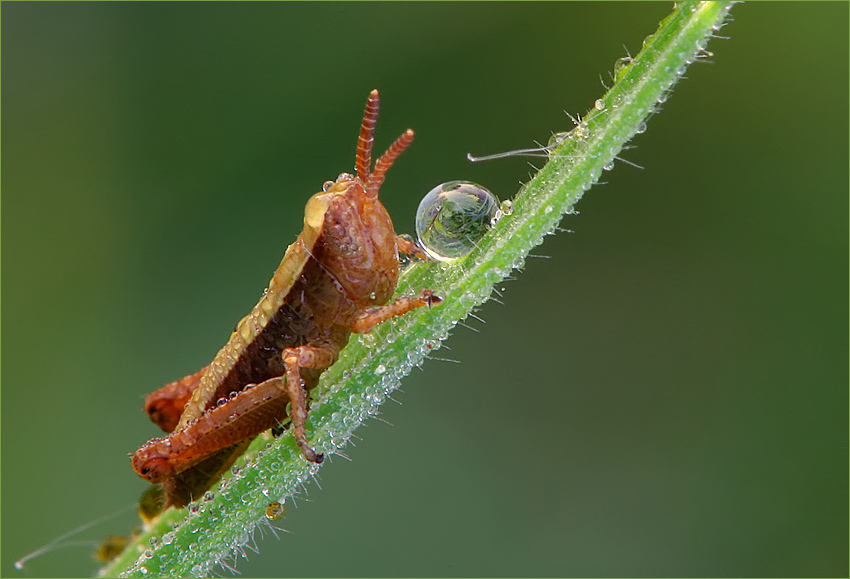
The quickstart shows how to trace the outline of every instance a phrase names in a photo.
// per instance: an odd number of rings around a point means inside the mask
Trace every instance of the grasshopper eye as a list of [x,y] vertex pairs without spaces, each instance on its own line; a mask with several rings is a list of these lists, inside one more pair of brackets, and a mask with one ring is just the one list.
[[478,242],[504,213],[500,211],[499,201],[493,193],[478,184],[465,181],[450,181],[437,186],[424,196],[417,210],[415,224],[416,233],[420,244],[431,257],[439,261],[449,261],[466,255],[472,251]]

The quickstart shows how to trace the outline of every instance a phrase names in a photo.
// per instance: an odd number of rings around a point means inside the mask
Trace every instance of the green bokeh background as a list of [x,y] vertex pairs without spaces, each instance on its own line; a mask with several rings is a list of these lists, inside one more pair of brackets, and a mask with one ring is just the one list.
[[[697,63],[625,157],[645,169],[618,164],[561,225],[576,232],[549,238],[516,281],[504,284],[503,305],[490,301],[469,328],[459,328],[441,353],[461,363],[430,362],[409,377],[380,422],[371,420],[347,461],[335,459],[281,523],[292,533],[258,542],[262,554],[238,565],[244,575],[345,576],[848,576],[848,4],[757,3],[737,6],[725,40],[710,43],[714,64]],[[69,528],[130,505],[147,484],[132,473],[127,455],[156,432],[140,411],[145,393],[208,362],[256,300],[301,223],[304,202],[324,181],[352,168],[358,125],[368,91],[378,86],[384,104],[376,144],[382,149],[409,125],[418,139],[390,173],[381,194],[400,231],[411,232],[418,199],[439,182],[462,178],[480,182],[504,198],[512,195],[530,170],[523,157],[470,165],[464,156],[525,147],[572,126],[563,111],[587,112],[625,46],[634,54],[670,9],[670,4],[490,3],[4,3],[2,9],[2,576],[88,575],[96,569],[86,548],[58,550],[17,573],[13,561]],[[128,513],[83,535],[90,540],[130,529],[136,516]]]

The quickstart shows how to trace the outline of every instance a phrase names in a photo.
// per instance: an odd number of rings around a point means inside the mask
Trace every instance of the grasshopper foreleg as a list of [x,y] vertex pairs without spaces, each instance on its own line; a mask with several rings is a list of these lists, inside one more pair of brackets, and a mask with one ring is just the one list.
[[413,241],[403,236],[396,236],[396,243],[398,251],[405,254],[410,255],[423,260],[427,259],[427,254]]
[[350,330],[355,333],[364,333],[368,332],[377,325],[391,318],[403,315],[419,307],[436,305],[442,302],[442,298],[435,295],[432,290],[422,290],[419,296],[403,296],[386,305],[363,310],[355,319]]

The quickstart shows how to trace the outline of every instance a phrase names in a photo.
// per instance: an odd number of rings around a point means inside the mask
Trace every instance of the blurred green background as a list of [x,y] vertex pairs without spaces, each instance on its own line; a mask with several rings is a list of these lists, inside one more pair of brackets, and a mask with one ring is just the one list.
[[[432,362],[406,380],[395,404],[358,433],[363,440],[321,471],[321,482],[280,523],[292,533],[259,541],[261,554],[238,566],[245,576],[848,576],[848,4],[757,3],[736,6],[725,39],[710,42],[714,64],[696,63],[625,157],[645,170],[619,163],[561,225],[576,232],[549,238],[516,281],[504,284],[503,304],[487,303],[473,331],[460,327],[442,352],[461,364]],[[381,194],[400,231],[411,232],[418,199],[439,182],[469,178],[508,198],[531,171],[523,157],[470,165],[465,153],[484,154],[530,146],[572,126],[563,110],[584,114],[602,93],[616,59],[637,50],[671,8],[668,3],[4,3],[2,9],[2,576],[89,575],[97,568],[85,547],[57,551],[15,572],[13,561],[72,527],[132,504],[146,484],[131,471],[127,454],[157,432],[140,410],[145,393],[206,364],[255,302],[301,224],[304,202],[326,180],[352,168],[358,128],[368,90],[380,88],[383,105],[376,146],[381,150],[409,126],[418,139],[390,173]],[[132,528],[136,516],[130,512],[82,535],[93,540]]]

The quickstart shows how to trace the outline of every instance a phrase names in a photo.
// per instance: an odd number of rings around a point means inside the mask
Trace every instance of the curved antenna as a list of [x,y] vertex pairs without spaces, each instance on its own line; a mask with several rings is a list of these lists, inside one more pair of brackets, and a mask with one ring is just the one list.
[[379,110],[379,94],[376,88],[370,94],[367,102],[358,142],[356,156],[356,172],[358,177],[365,181],[369,178],[371,170],[371,156],[374,139],[373,137]]
[[369,176],[366,182],[366,193],[368,197],[376,198],[387,171],[400,154],[410,145],[414,137],[414,131],[409,129],[397,139],[377,161],[374,172]]

